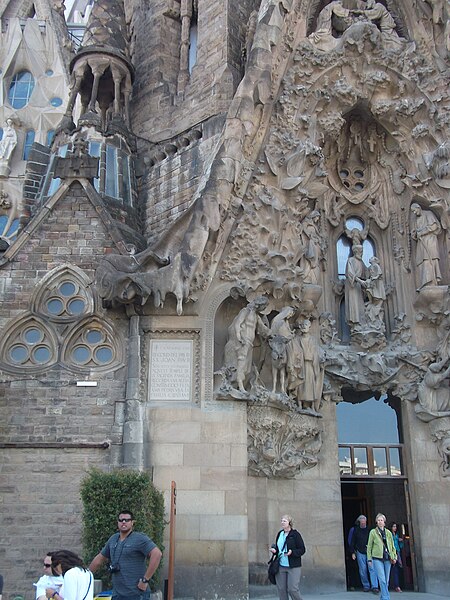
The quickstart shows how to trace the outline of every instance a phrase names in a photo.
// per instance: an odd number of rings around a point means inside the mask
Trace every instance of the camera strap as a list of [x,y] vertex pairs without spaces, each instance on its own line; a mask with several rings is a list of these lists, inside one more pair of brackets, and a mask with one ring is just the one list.
[[117,533],[117,539],[112,551],[112,553],[111,562],[113,566],[117,566],[119,563],[123,550],[125,542],[131,535],[134,531],[130,531],[130,533],[125,537],[121,543],[121,545],[119,555],[116,560],[116,555],[117,547],[120,541],[120,533]]

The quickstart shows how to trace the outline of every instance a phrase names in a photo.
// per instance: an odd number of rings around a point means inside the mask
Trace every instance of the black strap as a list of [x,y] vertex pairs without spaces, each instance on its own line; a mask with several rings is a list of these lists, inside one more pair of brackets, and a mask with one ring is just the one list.
[[85,600],[88,594],[92,583],[93,577],[92,573],[90,573],[90,580],[88,588],[86,593],[83,599],[84,600]]
[[379,534],[382,540],[383,545],[387,553],[389,558],[390,558],[390,554],[389,550],[387,546],[387,540],[386,531],[384,538],[378,527],[377,528],[378,534]]
[[[274,554],[273,554],[271,558],[270,559],[268,564],[272,563],[274,560],[280,556],[280,554]],[[287,541],[287,536],[286,538],[284,544],[281,550],[281,554],[283,552],[286,547]],[[278,545],[277,547],[277,553],[278,553]]]

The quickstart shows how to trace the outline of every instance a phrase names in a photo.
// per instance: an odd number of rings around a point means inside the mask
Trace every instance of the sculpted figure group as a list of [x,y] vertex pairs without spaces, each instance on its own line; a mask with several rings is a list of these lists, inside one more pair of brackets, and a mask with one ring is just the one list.
[[327,51],[335,47],[338,41],[339,35],[355,23],[363,21],[374,23],[380,31],[382,37],[385,42],[399,43],[401,39],[397,34],[395,30],[396,24],[391,14],[385,6],[375,0],[367,0],[362,6],[362,8],[348,9],[343,7],[342,0],[334,0],[325,6],[319,14],[317,20],[316,30],[308,37],[319,49]]
[[[295,322],[296,309],[290,306],[283,307],[270,321],[264,312],[268,305],[268,298],[260,296],[251,302],[239,312],[228,329],[228,338],[224,353],[224,366],[229,383],[236,386],[240,392],[247,394],[247,388],[252,375],[259,378],[265,366],[272,378],[271,393],[289,396],[300,409],[318,412],[321,404],[324,371],[317,338],[310,332],[311,322],[308,318]],[[255,353],[256,345],[255,341],[257,334],[262,342],[258,360]]]
[[368,268],[363,261],[363,246],[355,243],[352,247],[352,254],[347,260],[345,276],[345,297],[346,319],[351,331],[357,329],[372,329],[384,331],[384,325],[383,306],[386,299],[386,293],[383,278],[383,274],[378,257],[372,256],[369,261],[370,265]]

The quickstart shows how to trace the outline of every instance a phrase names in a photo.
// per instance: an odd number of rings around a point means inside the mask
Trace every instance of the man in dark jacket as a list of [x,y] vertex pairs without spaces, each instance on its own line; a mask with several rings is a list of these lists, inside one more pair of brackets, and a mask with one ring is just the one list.
[[374,593],[378,593],[378,581],[374,570],[367,560],[367,545],[369,534],[369,529],[367,526],[367,517],[364,515],[360,515],[357,519],[350,545],[353,560],[357,560],[359,573],[364,592],[372,591]]

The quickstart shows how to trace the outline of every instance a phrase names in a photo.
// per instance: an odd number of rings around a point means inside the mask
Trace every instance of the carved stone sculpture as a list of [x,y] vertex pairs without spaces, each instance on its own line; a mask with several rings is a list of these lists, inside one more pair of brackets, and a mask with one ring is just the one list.
[[[376,23],[383,35],[389,38],[399,38],[395,31],[396,24],[392,16],[384,5],[374,0],[367,0],[365,7],[361,12],[366,18],[372,22]],[[356,13],[359,11],[353,11]]]
[[245,393],[245,382],[252,369],[253,347],[258,327],[266,332],[266,327],[262,321],[258,314],[267,307],[268,301],[266,297],[260,296],[240,311],[233,321],[228,329],[228,340],[225,346],[224,355],[224,364],[225,368],[229,373],[229,379],[231,382],[235,381],[240,391]]
[[308,37],[320,50],[329,50],[336,46],[338,40],[332,35],[333,27],[333,17],[343,18],[348,16],[350,11],[342,6],[342,0],[335,0],[326,5],[321,11],[317,19],[317,25],[316,30]]
[[249,473],[256,476],[286,478],[293,478],[299,473],[316,465],[322,444],[322,438],[321,431],[318,426],[318,420],[311,415],[285,412],[269,407],[263,407],[250,405],[248,411],[248,457]]
[[324,376],[324,371],[320,357],[318,342],[314,336],[310,333],[311,321],[306,318],[300,325],[301,334],[299,339],[302,352],[303,364],[303,380],[297,388],[297,399],[300,406],[304,409],[312,409],[318,414],[321,402]]
[[17,133],[14,127],[14,123],[12,119],[8,118],[3,132],[3,136],[0,142],[0,176],[8,176],[10,171],[9,166],[9,162],[13,151],[17,144]]
[[450,389],[447,380],[450,374],[450,365],[446,366],[441,361],[430,364],[418,388],[418,395],[419,403],[415,408],[417,416],[422,420],[427,422],[439,417],[446,417],[450,416]]
[[320,211],[314,210],[305,218],[301,225],[301,231],[300,244],[302,254],[299,263],[299,265],[303,273],[304,282],[316,284],[319,283],[319,277],[320,265],[324,257],[324,243],[319,231],[320,215]]
[[298,354],[297,349],[293,341],[294,335],[289,323],[289,319],[294,315],[295,309],[290,306],[286,306],[273,319],[271,324],[270,331],[269,345],[271,349],[271,360],[273,384],[272,391],[276,393],[278,374],[280,377],[280,382],[281,392],[286,393],[286,376],[291,377],[291,375],[298,367]]
[[354,255],[349,257],[346,265],[345,278],[345,299],[346,317],[347,321],[351,327],[357,325],[363,325],[365,321],[364,307],[363,288],[366,277],[366,267],[362,259],[363,247],[359,245],[353,245],[352,250]]
[[441,232],[441,227],[439,222],[435,215],[429,210],[423,210],[419,204],[415,203],[411,205],[411,211],[414,216],[411,234],[416,243],[416,251],[415,260],[417,271],[417,287],[418,291],[428,285],[439,285],[441,281],[440,260],[438,241],[438,236]]
[[366,314],[369,325],[374,328],[384,330],[383,304],[386,299],[386,295],[382,271],[378,257],[374,256],[369,260],[370,264],[368,271],[369,276],[364,283],[365,290],[368,298],[368,302],[366,306]]

